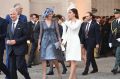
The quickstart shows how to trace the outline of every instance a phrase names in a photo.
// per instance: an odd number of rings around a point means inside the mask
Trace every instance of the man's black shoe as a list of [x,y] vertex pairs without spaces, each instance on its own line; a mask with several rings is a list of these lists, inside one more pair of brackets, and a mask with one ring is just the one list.
[[98,71],[99,70],[94,70],[89,73],[97,73]]
[[117,70],[114,69],[110,71],[115,75],[116,73],[117,75]]
[[88,75],[88,72],[85,71],[81,74],[84,75]]
[[27,65],[28,68],[32,68],[32,66],[31,65]]

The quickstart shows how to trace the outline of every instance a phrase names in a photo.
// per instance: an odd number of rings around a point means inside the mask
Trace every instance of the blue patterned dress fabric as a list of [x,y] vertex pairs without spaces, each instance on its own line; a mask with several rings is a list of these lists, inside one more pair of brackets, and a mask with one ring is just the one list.
[[41,54],[41,58],[40,56],[41,60],[50,60],[57,59],[55,55],[56,51],[55,53],[55,43],[58,41],[56,29],[56,22],[53,21],[50,26],[49,28],[45,21],[42,21],[41,24],[41,26],[40,26],[42,30],[41,46],[40,52]]

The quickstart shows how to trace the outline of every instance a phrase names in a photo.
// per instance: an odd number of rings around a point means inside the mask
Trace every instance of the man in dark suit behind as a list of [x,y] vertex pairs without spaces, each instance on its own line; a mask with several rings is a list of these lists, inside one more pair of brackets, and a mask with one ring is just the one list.
[[82,75],[87,75],[88,74],[90,63],[92,65],[93,69],[94,70],[90,72],[93,73],[94,73],[98,72],[98,68],[94,57],[94,50],[95,46],[97,48],[99,48],[100,38],[100,29],[98,28],[100,28],[96,21],[93,20],[92,17],[93,19],[93,14],[91,12],[87,12],[86,15],[86,17],[87,23],[84,23],[82,27],[81,26],[82,35],[80,35],[81,37],[81,41],[82,47],[84,47],[86,49],[87,53],[87,57],[86,66],[84,72],[83,71]]
[[5,39],[7,27],[6,21],[2,18],[0,16],[0,70],[2,70],[6,76],[10,77],[9,72],[7,68],[4,64],[3,62],[3,58],[5,46]]
[[28,67],[32,68],[31,67],[33,61],[34,61],[36,53],[35,53],[37,49],[38,44],[38,40],[39,36],[40,28],[39,15],[35,14],[32,14],[32,19],[33,17],[34,24],[31,22],[28,23],[28,25],[30,29],[30,39],[32,46],[31,45],[30,55],[28,61]]
[[27,32],[28,34],[26,24],[18,20],[17,15],[17,13],[16,8],[15,10],[14,8],[10,10],[10,15],[12,22],[8,25],[7,32],[6,43],[8,46],[8,53],[10,60],[10,69],[11,79],[18,79],[17,74],[17,69],[25,78],[26,79],[30,79],[30,78],[27,68],[25,58],[25,54],[27,51],[27,47],[28,49],[27,44]]

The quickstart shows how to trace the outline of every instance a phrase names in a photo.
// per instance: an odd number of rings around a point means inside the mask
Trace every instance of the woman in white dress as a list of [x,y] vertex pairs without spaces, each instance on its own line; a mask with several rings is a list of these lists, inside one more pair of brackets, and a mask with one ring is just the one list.
[[69,79],[77,79],[76,73],[77,61],[81,61],[81,51],[80,40],[79,36],[78,36],[81,24],[81,20],[80,22],[77,9],[73,8],[72,10],[71,8],[68,12],[68,17],[69,21],[65,21],[67,22],[60,24],[62,25],[66,25],[68,27],[67,32],[64,36],[63,40],[62,45],[65,45],[67,42],[66,52],[65,53],[66,57],[66,61],[69,61],[71,64],[71,69],[69,77]]

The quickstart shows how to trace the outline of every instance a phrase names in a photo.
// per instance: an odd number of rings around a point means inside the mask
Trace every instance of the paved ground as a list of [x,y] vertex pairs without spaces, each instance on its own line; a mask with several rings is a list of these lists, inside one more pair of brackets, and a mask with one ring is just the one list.
[[[78,62],[79,64],[79,66],[77,70],[77,75],[78,79],[120,79],[120,74],[114,75],[110,72],[114,64],[114,57],[108,57],[104,58],[101,58],[97,59],[98,69],[99,67],[99,72],[94,74],[90,74],[86,76],[82,76],[81,74],[84,68],[84,66],[82,62]],[[41,65],[36,65],[38,66],[33,66],[33,67],[29,69],[30,74],[31,78],[32,79],[42,79],[41,76],[42,69]],[[67,74],[62,76],[62,79],[68,79],[69,71],[69,67],[68,70]],[[54,76],[48,76],[48,79],[57,79],[56,76],[57,75],[52,75]],[[24,77],[20,74],[18,72],[19,79],[24,79]],[[0,79],[4,79],[5,75],[1,74],[3,75],[0,75]],[[90,70],[92,70],[91,67]]]

